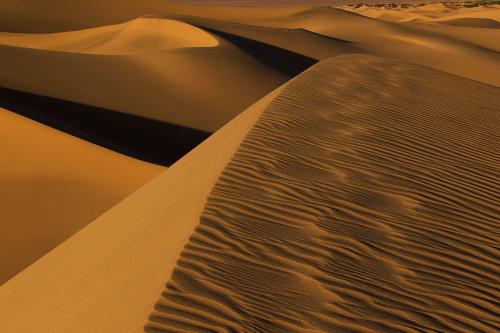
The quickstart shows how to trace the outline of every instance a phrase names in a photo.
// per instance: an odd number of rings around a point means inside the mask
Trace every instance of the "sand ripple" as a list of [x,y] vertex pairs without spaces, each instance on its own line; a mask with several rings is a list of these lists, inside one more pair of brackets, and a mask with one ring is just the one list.
[[185,248],[174,272],[146,327],[147,332],[424,332],[496,332],[500,331],[499,246],[499,132],[500,89],[426,68],[374,57],[348,55],[323,61],[293,80],[267,109],[226,168],[208,199],[198,227]]

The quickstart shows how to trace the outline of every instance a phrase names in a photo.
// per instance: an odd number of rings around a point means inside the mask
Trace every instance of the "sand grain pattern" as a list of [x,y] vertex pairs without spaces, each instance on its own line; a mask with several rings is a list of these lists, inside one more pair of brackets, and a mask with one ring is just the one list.
[[292,81],[264,112],[223,172],[209,196],[198,226],[188,242],[145,330],[149,332],[302,332],[496,332],[500,331],[499,310],[499,249],[498,202],[500,189],[498,168],[500,92],[497,88],[427,68],[392,60],[362,55],[339,56],[319,63]]

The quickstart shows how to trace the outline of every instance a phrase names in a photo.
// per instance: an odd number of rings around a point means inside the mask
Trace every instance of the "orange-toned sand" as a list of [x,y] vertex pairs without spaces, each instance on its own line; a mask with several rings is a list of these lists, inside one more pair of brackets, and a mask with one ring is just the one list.
[[163,170],[163,168],[135,160],[115,153],[49,128],[0,108],[0,259],[0,285],[42,256],[110,208]]
[[148,18],[139,18],[125,23],[88,29],[66,32],[43,34],[0,33],[0,44],[47,50],[107,55],[118,55],[137,54],[180,48],[197,47],[211,47],[219,45],[217,40],[205,31],[188,24],[175,20]]
[[[491,181],[497,177],[493,152],[498,150],[497,136],[499,89],[441,72],[383,58],[348,55],[321,62],[249,110],[156,179],[0,288],[1,330],[21,331],[36,327],[38,332],[140,332],[153,298],[158,297],[180,251],[195,226],[199,224],[187,243],[169,282],[146,327],[151,332],[208,332],[212,331],[319,332],[349,331],[364,332],[428,330],[494,332],[499,261],[495,251],[498,185]],[[31,322],[23,320],[28,296]]]
[[[500,332],[499,198],[500,194],[500,51],[499,5],[430,4],[422,6],[278,7],[197,5],[160,0],[58,1],[31,2],[4,0],[0,5],[0,87],[81,103],[216,133],[166,170],[107,150],[0,108],[0,333],[228,332],[295,333],[364,332]],[[0,103],[18,104],[1,94]]]
[[348,55],[323,61],[290,82],[265,111],[228,164],[208,197],[198,226],[187,244],[146,328],[147,332],[405,332],[431,331],[458,332],[494,332],[499,330],[497,299],[499,295],[500,271],[498,251],[498,163],[500,110],[500,89],[407,63],[370,56]]
[[[93,1],[59,5],[57,14],[46,5],[39,9],[38,18],[44,17],[54,25],[55,34],[27,35],[26,30],[39,32],[50,25],[37,22],[30,13],[35,4],[21,12],[22,6],[9,6],[10,10],[17,12],[18,22],[9,26],[14,33],[0,34],[0,61],[7,66],[0,73],[0,84],[4,87],[78,102],[208,131],[215,131],[257,100],[292,77],[261,59],[257,59],[213,30],[227,32],[279,48],[289,50],[317,60],[348,53],[366,53],[409,61],[494,85],[500,86],[500,56],[498,52],[498,29],[480,29],[488,32],[452,26],[448,29],[421,27],[406,23],[375,20],[339,9],[326,7],[291,7],[265,8],[198,6],[160,1],[135,1],[129,0],[114,11],[109,9],[112,2]],[[59,16],[63,10],[96,27],[79,31],[75,20],[63,20]],[[471,14],[496,16],[500,9],[493,6],[481,10],[471,9]],[[109,25],[101,27],[88,12],[92,10],[99,12],[99,21]],[[442,11],[434,5],[428,5],[437,16]],[[119,15],[122,11],[127,13],[126,19]],[[450,31],[458,28],[468,31]]]
[[[0,332],[29,331],[55,333],[71,331],[76,332],[141,332],[166,279],[171,273],[184,245],[197,224],[208,194],[243,138],[249,131],[267,105],[278,92],[275,92],[247,110],[174,165],[75,235],[16,277],[0,287]],[[30,322],[22,319],[26,303],[24,297],[29,297],[31,310]]]

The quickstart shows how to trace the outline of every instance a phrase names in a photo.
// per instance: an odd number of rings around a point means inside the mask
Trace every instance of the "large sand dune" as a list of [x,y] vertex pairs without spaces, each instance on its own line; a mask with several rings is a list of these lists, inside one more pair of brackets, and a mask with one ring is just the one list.
[[[434,29],[406,23],[375,20],[342,10],[326,7],[240,8],[236,7],[204,6],[199,7],[168,2],[146,1],[140,7],[134,0],[120,5],[130,9],[130,15],[148,16],[123,23],[80,30],[68,24],[65,28],[73,31],[45,34],[5,33],[0,35],[0,60],[6,67],[0,74],[0,86],[8,88],[90,105],[211,132],[215,131],[251,104],[318,60],[347,53],[366,53],[409,61],[494,85],[499,86],[500,58],[498,51],[498,29],[484,29],[487,33],[468,30],[462,33],[464,27],[447,26],[452,29]],[[432,12],[438,16],[453,10],[440,4],[438,9],[435,4],[417,7],[420,12]],[[468,18],[484,19],[487,11],[493,18],[500,10],[492,7],[479,11],[471,9]],[[92,1],[85,6],[102,12],[109,5]],[[109,10],[109,24],[120,20]],[[20,22],[29,11],[17,13]],[[50,15],[49,9],[45,9],[39,15]],[[79,17],[87,15],[84,10]]]
[[[276,20],[260,21],[261,25],[283,28],[300,28],[326,36],[350,42],[363,49],[363,52],[376,55],[399,59],[427,66],[454,74],[499,86],[500,82],[497,74],[500,70],[500,55],[496,51],[485,48],[481,48],[457,36],[452,37],[438,32],[430,32],[401,23],[370,19],[350,12],[335,8],[316,8]],[[477,66],[477,61],[481,62],[482,66]],[[482,38],[479,33],[477,38]]]
[[[498,185],[494,151],[498,150],[499,89],[420,66],[364,55],[347,55],[323,61],[255,105],[160,176],[0,288],[0,329],[4,331],[67,332],[140,332],[156,298],[162,295],[145,328],[149,332],[362,332],[415,331],[492,332],[499,326],[496,304],[498,263],[495,244]],[[162,284],[169,279],[166,290],[162,291]],[[30,321],[22,320],[29,311]]]
[[494,332],[500,329],[497,304],[499,276],[498,237],[498,159],[493,152],[498,152],[500,90],[433,70],[381,58],[349,55],[322,62],[292,81],[269,106],[244,141],[211,192],[196,230],[188,242],[146,329],[150,332],[405,332],[431,331],[464,332]]
[[106,211],[157,174],[161,172],[162,168],[125,157],[31,121],[6,110],[0,108],[0,259],[0,285]]
[[[51,40],[50,36],[29,37],[29,41],[22,36],[19,41],[24,47],[12,46],[12,39],[5,45],[0,45],[0,61],[7,66],[0,74],[0,86],[7,88],[90,105],[211,132],[218,129],[255,101],[292,77],[260,61],[228,42],[187,24],[167,19],[163,21],[180,25],[188,31],[196,31],[194,47],[189,34],[182,34],[178,45],[193,46],[145,52],[140,54],[108,55],[36,49],[41,46],[34,41]],[[129,36],[126,42],[118,42],[119,46],[111,40],[105,46],[97,46],[101,50],[140,50],[142,45],[161,38],[162,34],[157,32],[155,37],[150,36],[138,42]],[[156,19],[142,19],[136,23],[147,27],[149,21],[164,22]],[[92,36],[87,29],[84,36]],[[214,47],[215,40],[218,46]]]
[[[82,333],[141,332],[166,279],[170,274],[184,246],[197,223],[210,190],[245,136],[268,104],[279,91],[276,91],[247,110],[166,171],[154,179],[20,274],[0,287],[0,332],[11,332],[64,333],[69,331]],[[24,320],[27,306],[31,308],[29,321]]]

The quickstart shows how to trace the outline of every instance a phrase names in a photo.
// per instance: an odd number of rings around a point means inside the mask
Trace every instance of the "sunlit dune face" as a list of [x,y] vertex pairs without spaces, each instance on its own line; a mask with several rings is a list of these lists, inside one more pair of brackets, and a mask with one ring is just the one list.
[[122,24],[112,25],[88,29],[57,33],[43,34],[0,33],[0,44],[22,47],[67,52],[107,55],[115,55],[136,54],[182,48],[205,47],[213,47],[219,44],[216,38],[207,32],[192,25],[175,20],[155,18],[140,18]]

